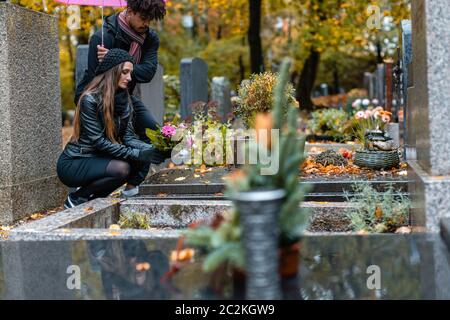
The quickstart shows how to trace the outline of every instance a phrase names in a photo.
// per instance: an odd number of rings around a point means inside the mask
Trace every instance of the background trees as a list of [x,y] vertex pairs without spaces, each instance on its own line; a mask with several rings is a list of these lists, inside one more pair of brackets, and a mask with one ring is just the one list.
[[[393,54],[393,49],[398,41],[396,25],[402,20],[409,17],[409,0],[205,0],[167,0],[168,12],[165,22],[154,24],[161,37],[160,61],[168,75],[178,75],[180,59],[189,56],[199,56],[207,61],[211,76],[227,76],[235,87],[252,73],[267,70],[276,70],[282,58],[287,55],[294,58],[291,79],[297,89],[296,96],[304,110],[312,110],[311,93],[318,82],[327,82],[334,92],[341,87],[347,91],[361,83],[363,73],[375,68],[377,61]],[[64,109],[73,108],[74,66],[77,45],[87,43],[90,35],[101,25],[99,8],[79,6],[80,18],[79,29],[70,29],[68,22],[73,14],[64,6],[51,0],[11,0],[32,9],[59,16],[62,100]],[[367,12],[368,5],[376,5],[379,9],[380,27],[371,29],[367,26],[367,20],[373,18],[373,12]],[[111,13],[112,9],[106,8],[105,14]]]

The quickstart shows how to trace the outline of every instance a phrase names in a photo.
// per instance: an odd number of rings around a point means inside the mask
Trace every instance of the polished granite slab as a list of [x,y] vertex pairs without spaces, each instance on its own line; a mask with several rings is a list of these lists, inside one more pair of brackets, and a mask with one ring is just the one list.
[[[201,270],[202,256],[196,253],[194,261],[184,264],[178,272],[171,274],[174,265],[171,261],[171,252],[176,248],[177,240],[156,239],[152,240],[62,241],[8,241],[0,242],[0,299],[230,299],[243,297],[242,286],[233,282],[230,274],[224,273],[207,274]],[[332,236],[306,236],[302,242],[299,272],[297,276],[283,281],[283,298],[288,299],[312,300],[317,299],[450,299],[450,251],[439,234],[414,234],[410,235]],[[373,285],[373,268],[380,270],[380,288],[368,289],[368,282]]]

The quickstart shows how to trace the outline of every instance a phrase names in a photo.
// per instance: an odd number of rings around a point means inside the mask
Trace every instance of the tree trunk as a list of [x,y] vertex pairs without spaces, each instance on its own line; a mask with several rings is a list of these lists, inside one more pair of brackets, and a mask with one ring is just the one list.
[[239,64],[240,76],[240,83],[242,83],[242,82],[245,78],[245,64],[244,66],[243,56],[241,55],[239,55],[238,64]]
[[218,27],[216,38],[216,40],[221,40],[222,38],[222,27],[220,24]]
[[261,25],[261,0],[249,0],[250,18],[250,23],[248,32],[248,36],[250,49],[251,71],[253,73],[257,73],[264,72],[264,63],[263,59],[261,39],[260,35]]
[[339,76],[338,71],[336,67],[336,65],[333,69],[333,94],[339,94],[340,86]]
[[311,95],[314,85],[316,78],[317,73],[320,59],[320,54],[313,48],[312,48],[309,56],[306,60],[297,85],[297,97],[296,97],[300,104],[300,107],[302,110],[311,111],[313,110],[313,104],[311,99]]

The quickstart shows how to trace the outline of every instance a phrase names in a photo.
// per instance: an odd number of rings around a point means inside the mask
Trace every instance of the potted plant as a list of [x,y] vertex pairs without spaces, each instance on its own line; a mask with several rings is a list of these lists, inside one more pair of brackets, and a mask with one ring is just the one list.
[[[236,100],[236,106],[234,112],[236,116],[242,119],[247,128],[255,127],[255,118],[258,113],[265,113],[270,112],[274,104],[274,91],[277,81],[277,75],[271,72],[263,72],[265,73],[251,75],[250,79],[242,82],[242,83],[238,90],[238,96]],[[294,95],[295,90],[290,83],[286,83],[283,93],[283,99],[284,103],[282,107],[284,111],[287,111],[288,105],[298,105]]]
[[350,117],[345,111],[331,108],[329,109],[323,109],[315,111],[311,114],[311,118],[308,122],[308,127],[312,134],[307,136],[307,140],[324,141],[330,141],[341,142],[350,139],[351,127]]
[[398,149],[393,140],[387,133],[385,129],[388,123],[390,122],[392,113],[386,111],[381,107],[377,107],[377,108],[358,111],[355,115],[355,134],[363,146],[363,148],[355,152],[355,159],[354,163],[359,166],[366,167],[373,169],[382,169],[395,167],[399,165],[400,161]]
[[[234,272],[235,278],[241,278],[248,268],[244,252],[244,238],[248,236],[248,231],[244,232],[244,225],[246,217],[250,217],[254,213],[265,211],[264,217],[269,221],[274,218],[273,223],[267,230],[267,237],[275,235],[278,249],[275,253],[280,262],[279,267],[279,275],[286,277],[294,277],[298,269],[300,242],[300,238],[308,223],[308,213],[304,208],[300,208],[300,203],[303,199],[306,189],[298,181],[300,167],[304,159],[304,139],[297,139],[297,110],[294,104],[288,102],[285,93],[290,62],[285,61],[282,66],[279,80],[276,86],[273,110],[271,114],[257,114],[255,128],[257,133],[256,138],[258,147],[262,147],[271,150],[279,150],[279,169],[275,174],[269,175],[260,174],[264,165],[259,162],[251,165],[246,165],[227,178],[227,194],[234,202],[234,210],[212,225],[197,225],[186,233],[187,243],[200,249],[207,253],[203,266],[206,271],[222,270],[225,265],[230,266]],[[279,129],[279,138],[275,142],[264,138],[264,129]],[[288,115],[283,109],[288,104]]]

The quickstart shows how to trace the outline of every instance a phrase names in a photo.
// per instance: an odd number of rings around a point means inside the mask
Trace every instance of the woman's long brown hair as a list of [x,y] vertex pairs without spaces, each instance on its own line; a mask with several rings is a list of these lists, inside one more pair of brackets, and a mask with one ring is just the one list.
[[74,142],[78,141],[80,134],[80,109],[82,98],[88,94],[97,94],[101,96],[101,101],[103,114],[105,125],[105,133],[107,138],[113,143],[117,143],[117,140],[115,136],[114,111],[115,99],[114,99],[118,84],[124,64],[124,62],[112,68],[106,72],[95,77],[86,87],[79,99],[74,117],[74,129],[71,141]]

